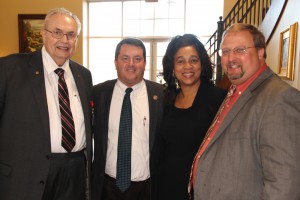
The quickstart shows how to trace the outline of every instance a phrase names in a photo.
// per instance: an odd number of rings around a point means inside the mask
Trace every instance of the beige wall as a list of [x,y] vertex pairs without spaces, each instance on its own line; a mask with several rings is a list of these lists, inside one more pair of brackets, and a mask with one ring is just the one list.
[[[83,5],[83,0],[0,0],[0,25],[1,29],[0,34],[0,57],[13,53],[17,53],[19,51],[18,28],[18,14],[45,14],[52,8],[63,7],[75,13],[79,18],[82,22]],[[83,59],[82,53],[83,46],[82,43],[82,33],[80,35],[77,47],[77,51],[73,58],[75,60],[81,64]]]
[[231,10],[237,1],[238,0],[224,0],[224,10],[223,8],[224,17],[228,15],[228,14]]
[[273,34],[267,47],[267,62],[274,72],[278,72],[279,58],[279,52],[280,32],[281,32],[296,22],[298,22],[298,26],[297,41],[296,45],[295,64],[295,69],[294,73],[295,77],[293,81],[285,81],[288,83],[299,90],[300,90],[300,58],[299,60],[300,54],[300,13],[299,15],[300,1],[298,0],[288,0],[288,1],[283,14]]

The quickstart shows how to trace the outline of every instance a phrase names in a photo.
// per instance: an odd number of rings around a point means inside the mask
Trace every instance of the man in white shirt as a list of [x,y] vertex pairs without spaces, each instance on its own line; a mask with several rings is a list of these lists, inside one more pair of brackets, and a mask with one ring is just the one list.
[[[155,199],[156,175],[158,156],[158,141],[159,137],[158,132],[162,116],[163,87],[160,84],[143,79],[144,72],[146,64],[146,54],[145,47],[142,41],[134,38],[128,38],[121,41],[117,46],[115,54],[115,64],[118,75],[118,79],[108,81],[99,84],[94,87],[95,119],[94,133],[95,145],[95,150],[94,161],[92,169],[93,176],[92,185],[92,199],[115,199],[146,200]],[[123,99],[127,88],[131,88],[132,92],[130,94],[132,119],[131,160],[130,186],[123,190],[118,187],[116,183],[117,174],[118,152],[118,143],[119,137],[121,112]]]
[[28,54],[15,54],[2,58],[0,62],[0,200],[16,199],[29,200],[46,200],[67,199],[78,200],[87,199],[89,195],[89,178],[92,153],[91,136],[91,114],[90,103],[92,99],[92,80],[90,70],[69,59],[74,55],[81,26],[80,22],[76,15],[63,8],[51,9],[45,19],[41,34],[43,38],[43,46],[41,50]]

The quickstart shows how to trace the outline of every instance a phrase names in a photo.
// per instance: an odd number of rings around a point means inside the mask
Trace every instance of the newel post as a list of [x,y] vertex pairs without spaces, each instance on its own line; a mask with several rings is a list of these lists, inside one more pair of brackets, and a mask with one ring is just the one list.
[[[220,48],[221,40],[222,40],[222,36],[224,29],[224,22],[222,20],[222,16],[220,16],[219,18],[220,20],[216,23],[218,23],[217,34],[217,50],[221,49]],[[217,66],[216,75],[216,84],[219,85],[217,84],[221,81],[222,77],[222,76],[221,59],[219,55],[218,54],[217,52],[217,63],[216,68]]]

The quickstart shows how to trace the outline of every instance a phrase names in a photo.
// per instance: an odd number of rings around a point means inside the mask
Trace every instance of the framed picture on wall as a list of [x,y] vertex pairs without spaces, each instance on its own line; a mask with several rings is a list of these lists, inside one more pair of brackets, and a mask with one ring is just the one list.
[[18,19],[19,39],[19,52],[33,52],[41,48],[43,44],[42,37],[40,34],[43,25],[44,19],[46,15],[44,14],[18,14]]
[[279,57],[279,61],[278,74],[281,78],[288,80],[294,80],[294,72],[295,58],[297,39],[297,32],[298,24],[297,22],[293,24],[288,28],[284,30],[280,33]]

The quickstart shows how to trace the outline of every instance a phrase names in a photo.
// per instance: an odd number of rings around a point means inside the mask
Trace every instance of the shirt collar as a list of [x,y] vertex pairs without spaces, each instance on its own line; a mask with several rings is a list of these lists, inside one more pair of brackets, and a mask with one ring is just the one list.
[[57,69],[57,68],[61,68],[64,69],[65,73],[70,73],[69,60],[68,60],[60,67],[58,66],[46,50],[44,46],[42,48],[42,56],[44,68],[46,71],[48,75],[55,72],[53,71]]
[[236,86],[236,91],[234,95],[238,94],[242,94],[255,79],[267,69],[267,67],[266,63],[261,67],[259,67],[261,68],[246,81],[243,83]]
[[[143,80],[130,88],[134,89],[133,90],[132,93],[135,93],[141,89],[145,84],[144,80]],[[118,79],[117,80],[117,85],[122,92],[125,93],[125,90],[129,87],[127,86]]]

